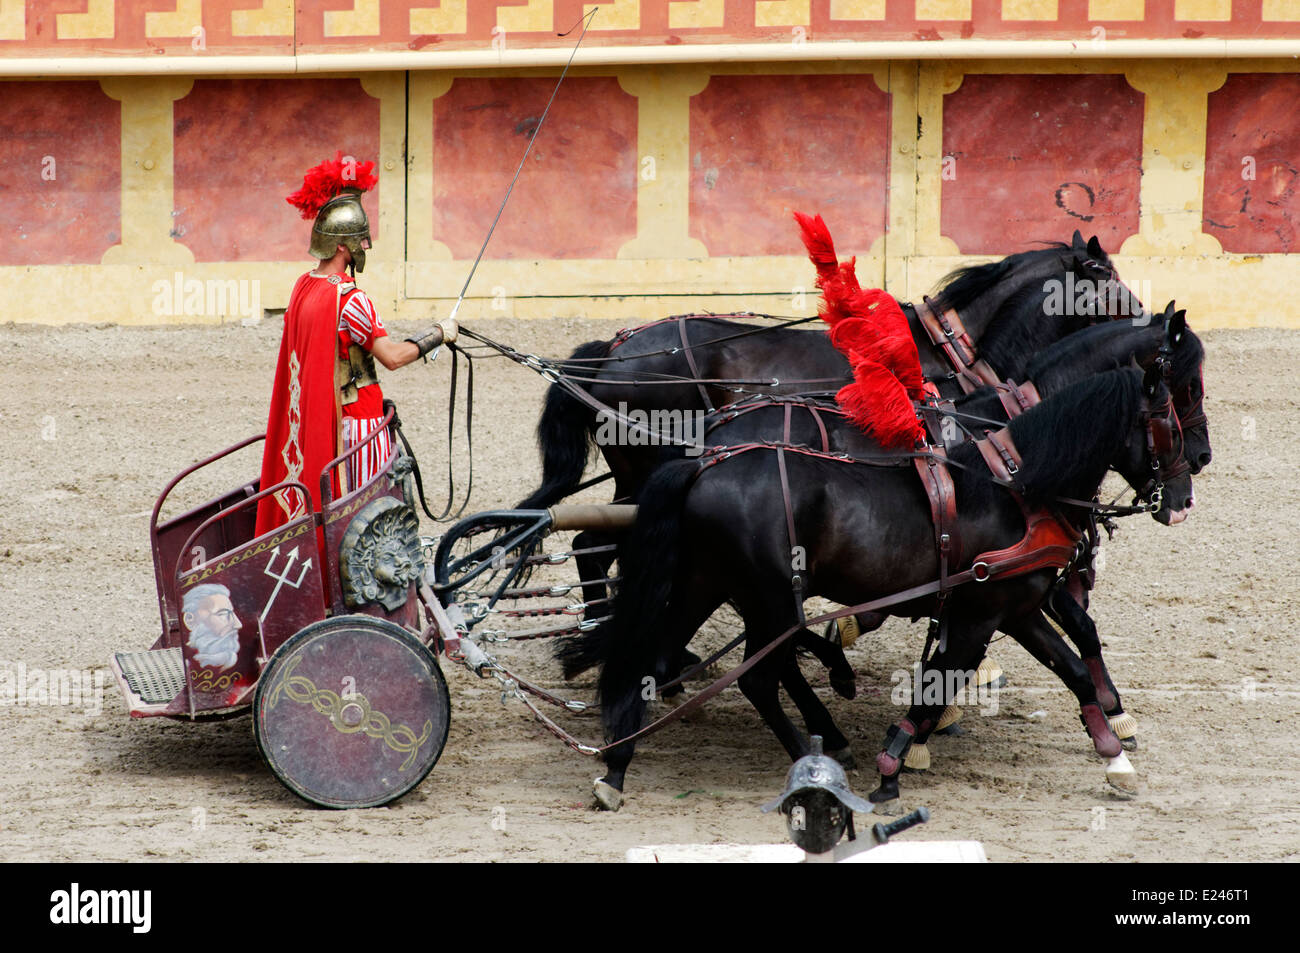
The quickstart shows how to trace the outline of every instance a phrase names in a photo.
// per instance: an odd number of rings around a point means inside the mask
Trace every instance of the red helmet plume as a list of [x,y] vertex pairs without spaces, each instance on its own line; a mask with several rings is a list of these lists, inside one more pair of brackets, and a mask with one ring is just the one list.
[[345,157],[342,151],[338,150],[334,158],[325,160],[305,173],[302,187],[285,199],[288,203],[299,209],[304,219],[314,219],[324,204],[346,190],[368,191],[377,184],[377,177],[373,172],[375,161],[360,163],[351,156]]

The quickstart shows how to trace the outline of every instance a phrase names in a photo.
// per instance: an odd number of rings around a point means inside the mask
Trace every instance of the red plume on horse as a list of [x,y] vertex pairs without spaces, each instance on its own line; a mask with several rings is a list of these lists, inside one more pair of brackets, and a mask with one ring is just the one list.
[[828,333],[833,345],[848,357],[856,379],[837,393],[837,401],[853,422],[887,448],[910,449],[925,441],[925,432],[913,409],[912,400],[924,398],[924,380],[916,348],[906,318],[896,300],[882,289],[862,289],[855,274],[856,258],[840,264],[828,230],[820,215],[813,217],[795,212],[802,239],[818,272],[817,286],[824,292],[819,313],[829,326]]

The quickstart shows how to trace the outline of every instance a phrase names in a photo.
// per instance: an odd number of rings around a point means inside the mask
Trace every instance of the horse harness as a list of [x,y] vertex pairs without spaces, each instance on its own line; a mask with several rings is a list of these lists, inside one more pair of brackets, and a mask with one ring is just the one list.
[[[1007,428],[989,432],[975,444],[995,481],[1006,487],[1020,505],[1026,522],[1026,533],[1015,545],[978,554],[968,569],[954,574],[953,568],[962,564],[963,550],[957,512],[955,490],[942,441],[936,433],[930,447],[909,455],[929,500],[940,570],[934,590],[938,603],[931,634],[941,619],[944,602],[953,588],[968,582],[985,582],[994,577],[1007,578],[1047,568],[1062,571],[1076,559],[1083,534],[1050,508],[1029,506],[1015,487],[1015,478],[1022,461]],[[791,587],[799,622],[806,620],[803,606],[805,583],[791,496],[786,454],[795,453],[842,462],[871,463],[879,462],[832,451],[821,412],[836,410],[806,398],[776,398],[764,397],[729,405],[705,433],[748,412],[776,405],[784,406],[782,438],[779,442],[756,442],[707,449],[695,477],[731,456],[757,449],[771,449],[776,457],[791,556]],[[997,391],[1011,419],[1039,403],[1041,399],[1032,384],[999,383]],[[793,444],[791,438],[792,412],[796,405],[804,407],[818,424],[821,449]],[[926,415],[927,423],[934,427],[933,415]]]
[[984,386],[996,386],[1002,382],[997,374],[985,360],[977,356],[974,343],[955,309],[949,308],[941,312],[937,311],[930,298],[926,296],[919,305],[910,305],[931,344],[953,369],[955,377],[963,392],[968,394]]

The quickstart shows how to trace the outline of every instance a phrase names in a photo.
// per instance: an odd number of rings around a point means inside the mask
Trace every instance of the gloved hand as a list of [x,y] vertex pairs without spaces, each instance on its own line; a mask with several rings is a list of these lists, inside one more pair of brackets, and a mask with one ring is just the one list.
[[405,339],[417,346],[420,357],[424,357],[440,345],[455,341],[458,334],[458,324],[453,318],[443,320],[419,335]]

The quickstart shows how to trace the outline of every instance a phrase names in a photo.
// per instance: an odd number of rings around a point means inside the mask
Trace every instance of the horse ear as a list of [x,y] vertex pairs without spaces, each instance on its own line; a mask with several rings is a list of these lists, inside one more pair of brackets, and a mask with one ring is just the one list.
[[1155,396],[1163,380],[1163,372],[1159,363],[1154,364],[1145,371],[1143,379],[1143,388],[1146,396],[1150,398]]
[[1173,317],[1175,312],[1175,303],[1172,299],[1166,306],[1161,316],[1164,320],[1166,322],[1170,321]]
[[1168,340],[1171,345],[1175,345],[1179,344],[1186,329],[1186,310],[1177,310],[1168,321],[1166,334]]
[[1104,252],[1096,236],[1092,236],[1088,241],[1086,247],[1089,254],[1094,258],[1100,258],[1104,256]]
[[1086,246],[1080,231],[1076,229],[1074,232],[1072,239],[1072,247],[1076,250],[1086,250]]

